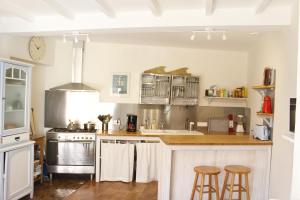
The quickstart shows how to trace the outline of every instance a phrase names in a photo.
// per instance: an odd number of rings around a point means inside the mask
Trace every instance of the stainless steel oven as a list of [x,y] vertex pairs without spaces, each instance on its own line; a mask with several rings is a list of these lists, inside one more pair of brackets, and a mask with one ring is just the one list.
[[56,132],[53,129],[47,132],[47,152],[46,156],[48,168],[48,172],[50,173],[50,179],[52,179],[52,173],[90,174],[91,174],[91,179],[95,171],[95,133],[81,132]]

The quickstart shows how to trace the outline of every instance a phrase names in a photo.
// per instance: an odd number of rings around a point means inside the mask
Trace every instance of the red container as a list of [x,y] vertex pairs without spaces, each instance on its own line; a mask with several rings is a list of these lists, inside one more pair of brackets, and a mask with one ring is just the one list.
[[263,108],[262,106],[262,111],[263,113],[267,113],[272,114],[272,106],[271,97],[269,96],[265,96],[264,99]]

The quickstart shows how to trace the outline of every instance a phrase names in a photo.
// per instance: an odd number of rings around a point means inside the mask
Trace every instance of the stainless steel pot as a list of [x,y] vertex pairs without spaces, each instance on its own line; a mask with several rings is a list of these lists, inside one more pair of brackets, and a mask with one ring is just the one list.
[[69,119],[69,124],[67,125],[67,129],[70,131],[74,131],[78,129],[79,129],[79,124],[77,122],[73,122],[70,120]]
[[90,132],[95,130],[95,128],[96,124],[92,122],[87,122],[89,123],[85,123],[84,126],[84,130],[86,130],[90,131]]

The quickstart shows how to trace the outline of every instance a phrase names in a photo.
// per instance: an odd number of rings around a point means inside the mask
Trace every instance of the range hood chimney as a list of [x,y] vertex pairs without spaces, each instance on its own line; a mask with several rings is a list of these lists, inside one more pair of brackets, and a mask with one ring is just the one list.
[[49,89],[52,91],[54,90],[65,91],[73,91],[92,92],[97,92],[97,90],[93,88],[82,83],[83,76],[82,75],[83,71],[84,55],[84,49],[85,45],[84,41],[80,41],[76,42],[73,42],[73,54],[72,59],[73,57],[72,64],[72,82]]

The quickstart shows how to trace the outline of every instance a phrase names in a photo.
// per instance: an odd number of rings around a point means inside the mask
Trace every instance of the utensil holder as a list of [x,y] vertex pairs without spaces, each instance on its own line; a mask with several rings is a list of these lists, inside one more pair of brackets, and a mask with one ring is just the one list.
[[102,131],[108,131],[108,123],[102,123]]

